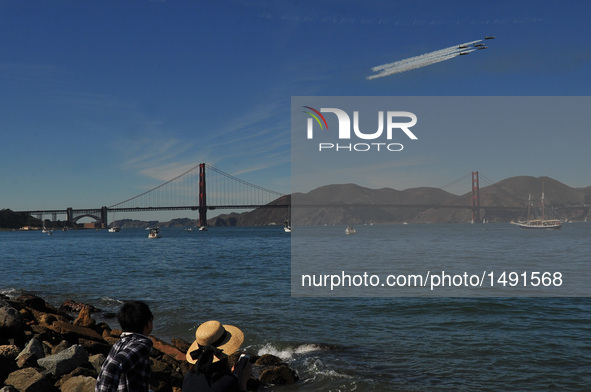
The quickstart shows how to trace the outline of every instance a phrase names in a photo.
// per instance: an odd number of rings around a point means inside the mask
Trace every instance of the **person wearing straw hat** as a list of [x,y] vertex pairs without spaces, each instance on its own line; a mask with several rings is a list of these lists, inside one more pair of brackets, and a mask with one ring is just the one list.
[[228,356],[237,351],[244,341],[244,333],[238,328],[231,325],[223,325],[218,321],[212,320],[203,323],[196,329],[195,340],[187,351],[186,356],[187,361],[193,365],[185,377],[182,387],[182,392],[240,392],[246,390],[246,383],[250,376],[251,370],[251,364],[247,362],[245,368],[229,370]]

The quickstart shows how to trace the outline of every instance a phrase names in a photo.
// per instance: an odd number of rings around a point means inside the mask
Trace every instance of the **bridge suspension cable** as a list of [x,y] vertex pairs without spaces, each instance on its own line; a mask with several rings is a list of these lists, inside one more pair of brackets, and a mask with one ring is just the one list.
[[471,177],[471,173],[467,173],[467,174],[451,182],[440,187],[440,189],[444,189],[452,186],[458,183]]
[[249,182],[224,172],[206,163],[191,168],[171,179],[145,192],[108,207],[110,209],[123,209],[146,208],[163,209],[170,208],[178,209],[185,207],[194,209],[200,205],[199,201],[200,167],[202,165],[207,169],[206,191],[207,195],[207,208],[215,208],[249,206],[260,206],[265,205],[284,195],[280,193]]
[[[472,174],[470,173],[466,173],[465,175],[451,182],[440,187],[440,189],[443,189],[448,188],[462,181],[470,179]],[[479,178],[484,179],[487,184],[491,185],[495,183],[493,181],[489,179],[480,172],[478,172],[479,174]]]

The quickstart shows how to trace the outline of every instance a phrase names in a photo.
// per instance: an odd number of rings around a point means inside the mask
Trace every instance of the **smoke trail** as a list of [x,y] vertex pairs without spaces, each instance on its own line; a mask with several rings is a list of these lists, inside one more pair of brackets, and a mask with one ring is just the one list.
[[454,52],[458,50],[458,46],[453,46],[451,47],[436,51],[413,57],[407,59],[401,60],[391,63],[373,67],[371,70],[375,72],[381,70],[406,64],[407,63],[416,61],[420,61],[426,58],[429,58],[434,56],[443,55]]
[[396,67],[392,67],[384,70],[380,73],[375,75],[368,76],[367,79],[370,80],[387,76],[423,67],[447,60],[459,56],[459,53],[454,53],[444,56],[440,57],[431,59],[427,59],[419,62],[414,62],[410,64],[406,64],[402,66]]
[[476,40],[474,41],[468,42],[456,45],[446,48],[394,62],[373,67],[372,72],[382,71],[377,74],[368,76],[369,80],[382,77],[423,67],[429,65],[448,60],[457,56],[462,52],[469,53],[475,50],[468,47],[483,40]]

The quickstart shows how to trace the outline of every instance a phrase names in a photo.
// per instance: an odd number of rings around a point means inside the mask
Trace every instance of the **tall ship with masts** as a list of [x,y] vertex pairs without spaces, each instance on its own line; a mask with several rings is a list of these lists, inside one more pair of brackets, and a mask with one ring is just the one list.
[[556,215],[551,207],[547,208],[543,190],[542,193],[539,206],[535,204],[530,193],[527,205],[527,218],[522,220],[512,221],[510,223],[525,229],[560,229],[562,226],[562,221],[556,217]]

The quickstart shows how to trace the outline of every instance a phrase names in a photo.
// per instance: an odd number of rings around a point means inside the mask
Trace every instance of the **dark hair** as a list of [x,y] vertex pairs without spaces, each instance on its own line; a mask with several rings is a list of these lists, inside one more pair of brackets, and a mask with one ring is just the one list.
[[153,320],[153,316],[147,304],[140,301],[126,301],[122,306],[117,315],[118,321],[123,331],[128,332],[142,333],[148,322]]

